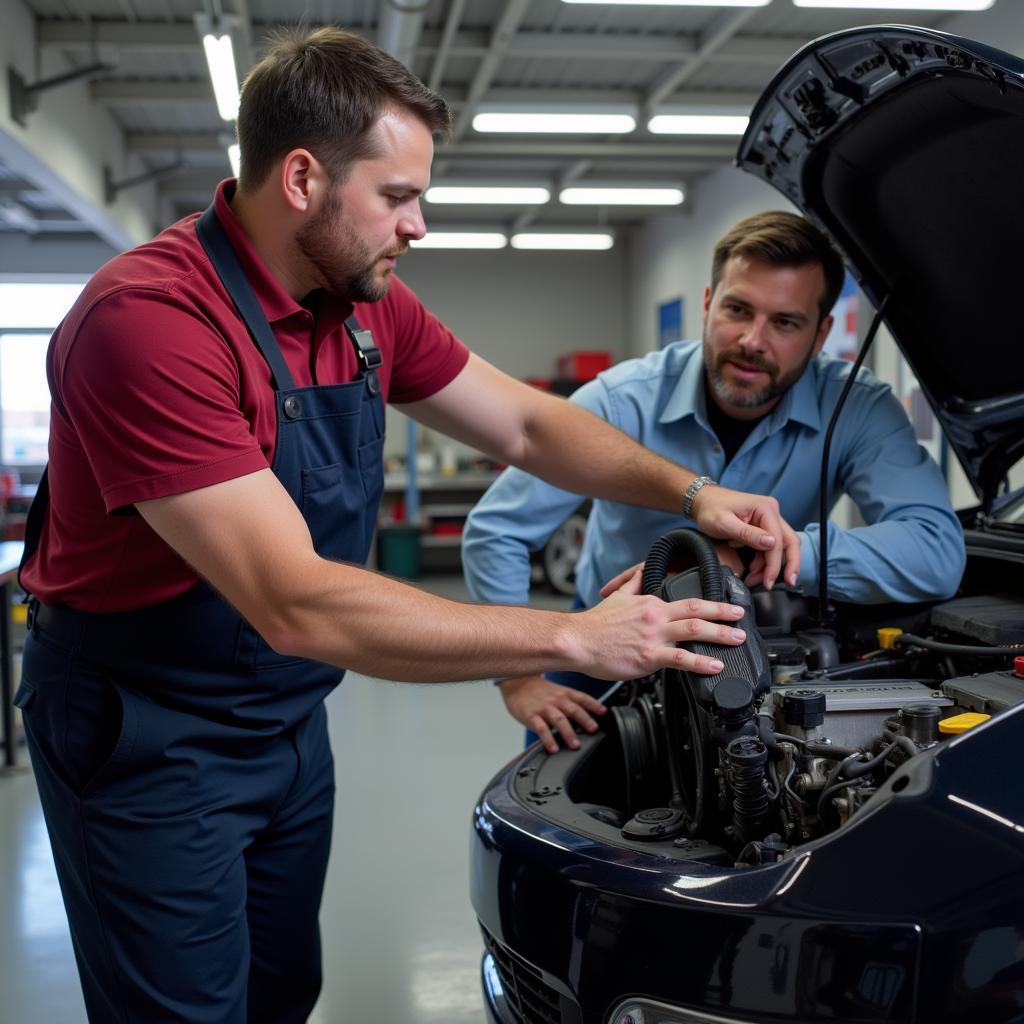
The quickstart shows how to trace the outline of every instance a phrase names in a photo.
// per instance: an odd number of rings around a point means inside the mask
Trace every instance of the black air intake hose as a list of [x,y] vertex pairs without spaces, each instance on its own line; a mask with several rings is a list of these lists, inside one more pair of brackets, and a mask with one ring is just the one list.
[[765,821],[771,810],[772,800],[765,781],[765,768],[769,754],[765,745],[758,737],[746,736],[731,740],[726,749],[729,779],[733,795],[733,826],[737,837],[745,843],[762,835]]
[[642,593],[658,596],[674,557],[683,550],[691,555],[699,570],[703,595],[706,600],[723,601],[723,591],[721,566],[713,543],[697,531],[681,528],[669,532],[657,540],[651,547],[646,558],[642,578]]

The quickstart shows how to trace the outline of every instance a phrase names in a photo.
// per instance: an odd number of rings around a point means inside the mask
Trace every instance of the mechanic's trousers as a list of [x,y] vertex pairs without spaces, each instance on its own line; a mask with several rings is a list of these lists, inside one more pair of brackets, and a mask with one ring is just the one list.
[[23,680],[15,701],[23,710],[27,739],[46,818],[91,1022],[163,1024],[298,1024],[306,1020],[318,996],[321,979],[318,913],[331,837],[334,778],[323,704],[286,731],[270,737],[219,737],[217,724],[161,705],[71,658],[67,637],[52,635],[38,623],[26,641]]

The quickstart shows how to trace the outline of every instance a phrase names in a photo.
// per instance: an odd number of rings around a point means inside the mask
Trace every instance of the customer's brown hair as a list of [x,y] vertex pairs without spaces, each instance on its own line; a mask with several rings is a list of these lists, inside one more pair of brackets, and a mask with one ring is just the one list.
[[738,255],[774,266],[795,267],[816,263],[821,265],[825,280],[825,288],[819,300],[820,320],[829,315],[842,290],[845,273],[841,255],[826,235],[804,217],[786,211],[768,211],[744,218],[731,228],[716,244],[713,254],[711,284],[712,292],[717,287],[728,259]]
[[286,29],[275,34],[265,55],[250,71],[242,87],[237,127],[241,158],[240,188],[251,192],[268,178],[275,161],[295,148],[306,148],[322,162],[333,180],[345,180],[353,162],[372,156],[375,148],[371,130],[380,115],[389,107],[403,108],[415,114],[435,136],[448,137],[452,128],[449,106],[396,59],[361,36],[333,26],[315,29]]

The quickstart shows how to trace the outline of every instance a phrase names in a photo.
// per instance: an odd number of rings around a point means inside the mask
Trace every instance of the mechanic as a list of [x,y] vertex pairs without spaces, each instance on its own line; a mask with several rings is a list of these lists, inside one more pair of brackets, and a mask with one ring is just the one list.
[[[347,668],[394,680],[436,681],[572,668],[615,679],[678,663],[712,674],[722,665],[675,647],[683,636],[740,642],[733,609],[709,602],[664,603],[639,595],[636,579],[593,610],[576,615],[451,603],[360,568],[369,550],[381,491],[384,400],[402,403],[414,417],[524,469],[606,498],[647,502],[671,516],[695,477],[585,412],[514,381],[471,354],[392,274],[396,258],[425,231],[418,200],[428,183],[434,137],[450,130],[448,107],[395,60],[358,36],[329,27],[279,38],[245,81],[238,122],[243,176],[220,185],[211,207],[101,267],[55,334],[47,358],[53,404],[49,467],[31,511],[21,580],[33,599],[18,694],[91,1020],[290,1024],[308,1018],[321,981],[318,913],[330,840],[334,779],[323,701]],[[799,546],[772,500],[710,488],[697,513],[709,532],[760,546],[773,573]]]
[[[819,354],[832,325],[831,311],[843,285],[842,258],[822,232],[804,218],[788,212],[764,212],[739,221],[716,245],[703,303],[703,341],[675,343],[644,357],[622,362],[581,387],[571,399],[659,453],[695,468],[700,475],[687,491],[685,512],[692,515],[694,499],[722,485],[777,497],[785,520],[801,526],[799,575],[786,574],[789,584],[814,589],[818,575],[818,486],[824,432],[851,363]],[[954,594],[966,563],[963,536],[939,468],[917,443],[912,427],[891,389],[862,369],[852,389],[834,434],[829,467],[830,502],[847,493],[868,525],[844,530],[829,521],[827,542],[830,595],[861,603],[940,599]],[[528,601],[530,556],[581,503],[581,496],[510,468],[490,487],[467,520],[462,547],[465,576],[474,600],[514,604]],[[655,539],[681,524],[676,516],[605,499],[593,502],[577,567],[576,607],[590,608],[622,580],[616,576],[642,559]],[[575,749],[574,723],[592,732],[608,683],[561,671],[544,678],[529,673],[499,681],[508,710],[553,752],[557,749],[553,728]],[[751,584],[775,582],[758,552],[745,570],[736,552],[720,544],[720,555]]]

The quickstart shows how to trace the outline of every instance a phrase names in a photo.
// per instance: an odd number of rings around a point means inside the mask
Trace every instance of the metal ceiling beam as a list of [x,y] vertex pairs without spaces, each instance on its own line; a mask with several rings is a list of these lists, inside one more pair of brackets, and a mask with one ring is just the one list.
[[[214,98],[208,78],[170,81],[140,81],[111,79],[90,83],[90,95],[95,102],[109,106],[132,104],[159,106],[191,102],[214,103]],[[603,104],[638,102],[643,98],[634,91],[603,89],[501,89],[488,92],[488,101],[513,104]],[[669,97],[670,102],[691,105],[709,104],[751,107],[757,99],[756,92],[685,90]],[[468,96],[466,87],[454,86],[445,89],[445,97],[451,106],[458,108],[466,103]]]
[[[484,157],[516,159],[628,159],[667,158],[727,161],[735,157],[736,143],[732,141],[681,140],[670,142],[614,142],[474,140],[455,142],[439,148],[438,155],[448,160]],[[205,152],[219,151],[224,148],[219,133],[135,133],[126,134],[126,147],[130,153]]]
[[700,34],[700,45],[697,52],[683,62],[680,67],[671,70],[662,76],[647,94],[644,101],[644,113],[649,114],[686,81],[705,63],[709,55],[721,49],[723,45],[737,33],[739,29],[757,13],[758,8],[748,8],[735,11],[721,13],[712,20],[707,29]]
[[93,101],[108,106],[130,103],[140,103],[149,106],[157,106],[201,102],[213,104],[215,100],[209,78],[191,80],[169,81],[139,81],[111,79],[90,83],[90,94]]
[[[733,35],[724,46],[712,52],[695,40],[684,38],[564,32],[517,32],[504,46],[506,55],[519,58],[562,60],[573,59],[634,62],[639,61],[673,62],[691,57],[704,50],[703,63],[753,62],[777,67],[807,41],[801,37],[769,37]],[[197,43],[192,22],[64,21],[47,20],[36,23],[40,47],[93,52],[96,47],[171,52],[194,52]],[[461,57],[483,58],[490,52],[491,35],[483,31],[458,31],[447,45],[446,59]],[[423,30],[415,56],[436,60],[445,43],[445,31]],[[274,27],[269,23],[255,23],[251,29],[254,38],[262,37]]]
[[466,0],[451,0],[444,28],[441,34],[439,43],[433,56],[433,62],[428,82],[428,87],[436,92],[440,89],[452,44],[464,11]]
[[37,22],[37,42],[43,48],[51,47],[93,50],[97,45],[138,50],[182,51],[194,52],[197,45],[195,26],[191,21],[170,23],[162,22],[94,21],[87,22],[46,20]]
[[734,35],[720,49],[707,53],[703,62],[709,64],[756,63],[777,69],[808,42],[807,37],[763,37],[752,35]]

